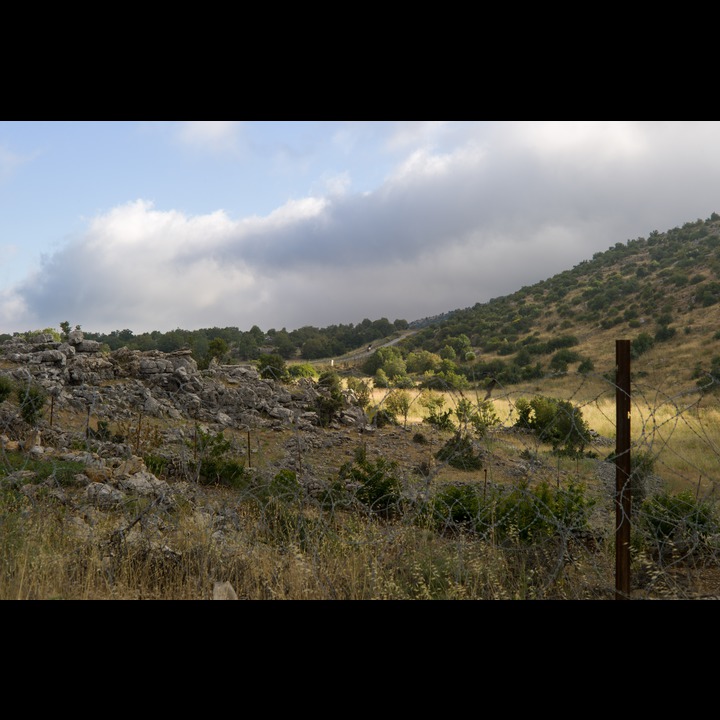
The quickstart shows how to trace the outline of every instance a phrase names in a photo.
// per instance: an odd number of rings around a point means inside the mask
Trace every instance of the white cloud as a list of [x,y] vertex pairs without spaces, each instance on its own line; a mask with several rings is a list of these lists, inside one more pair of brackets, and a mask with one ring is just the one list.
[[[312,194],[279,202],[272,212],[233,220],[223,210],[193,216],[171,209],[158,209],[144,198],[119,205],[89,220],[86,231],[46,258],[40,272],[0,297],[0,317],[31,327],[55,325],[66,319],[96,332],[130,327],[134,332],[220,326],[275,328],[358,322],[367,317],[412,320],[499,297],[565,270],[614,244],[720,211],[720,148],[718,123],[568,122],[451,123],[383,124],[394,148],[406,148],[385,181],[369,191],[351,193],[352,170],[324,169],[316,175]],[[218,148],[238,128],[209,123],[185,127],[189,140]],[[358,124],[351,132],[380,131]]]

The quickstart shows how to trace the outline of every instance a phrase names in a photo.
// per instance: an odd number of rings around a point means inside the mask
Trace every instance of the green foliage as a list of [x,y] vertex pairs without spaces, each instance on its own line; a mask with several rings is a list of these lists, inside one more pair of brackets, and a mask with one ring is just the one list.
[[560,534],[564,536],[587,529],[590,512],[596,502],[587,496],[585,486],[572,480],[566,487],[556,488],[545,482],[534,488],[530,488],[529,483],[522,483],[501,496],[496,504],[495,513],[496,522],[495,531],[498,539],[515,539],[528,543]]
[[406,358],[406,368],[408,373],[417,374],[422,374],[426,372],[433,372],[439,368],[442,359],[438,354],[425,350],[417,350],[409,353]]
[[261,377],[267,379],[271,379],[280,382],[286,381],[288,377],[285,360],[281,355],[273,353],[274,354],[261,354],[257,361],[258,371]]
[[375,376],[379,369],[383,370],[387,377],[391,379],[397,375],[404,374],[407,372],[405,361],[400,350],[395,347],[381,347],[363,362],[362,367],[362,371],[369,376]]
[[556,372],[564,373],[567,372],[568,364],[576,362],[580,360],[580,354],[568,348],[562,348],[555,353],[552,357],[549,365],[550,369]]
[[245,466],[243,461],[231,458],[224,458],[208,457],[195,466],[198,473],[197,479],[200,484],[221,485],[237,488],[244,487],[248,478],[245,471]]
[[485,528],[489,527],[491,520],[490,516],[491,506],[485,502],[480,493],[480,486],[473,484],[452,484],[442,485],[432,498],[427,509],[437,531],[456,531],[460,529],[468,530],[482,535]]
[[401,374],[394,377],[391,383],[392,386],[399,389],[410,389],[415,387],[416,383],[409,376],[405,374]]
[[457,358],[457,354],[455,349],[450,345],[445,345],[439,352],[440,357],[444,360],[453,360],[453,361]]
[[315,401],[315,405],[321,427],[326,427],[331,423],[335,415],[343,406],[342,386],[340,377],[335,371],[327,370],[321,373],[318,379],[317,385],[319,394]]
[[27,481],[33,483],[39,483],[50,481],[62,486],[71,486],[76,484],[75,476],[84,472],[86,468],[84,462],[54,458],[50,460],[39,458],[30,458],[22,453],[4,453],[3,461],[0,465],[0,478],[19,470],[27,471],[34,474]]
[[369,420],[371,424],[378,428],[385,427],[389,425],[398,425],[397,416],[386,407],[377,407],[369,412]]
[[589,527],[589,516],[596,502],[587,495],[584,485],[573,481],[565,487],[556,488],[545,482],[533,488],[525,481],[514,487],[492,487],[488,492],[478,484],[447,484],[438,489],[429,502],[422,517],[430,517],[433,525],[439,531],[469,531],[494,542],[505,544],[512,543],[530,544],[556,537],[566,537],[583,533]]
[[26,387],[19,387],[16,392],[22,418],[28,425],[35,426],[39,420],[43,409],[47,400],[47,394],[41,386],[31,385]]
[[538,396],[528,401],[524,398],[518,398],[515,406],[518,416],[515,426],[532,430],[541,441],[552,445],[553,451],[557,454],[573,456],[582,455],[585,447],[590,441],[590,430],[582,415],[581,410],[570,402],[553,398]]
[[223,360],[227,354],[229,349],[228,343],[221,337],[216,337],[209,342],[207,354],[209,360],[214,358],[219,362]]
[[451,370],[442,370],[430,376],[426,376],[424,380],[421,384],[423,388],[442,390],[466,390],[470,388],[470,383],[465,376]]
[[655,466],[656,457],[650,450],[636,449],[631,454],[631,464],[630,487],[633,507],[637,507],[646,498],[648,481],[654,470]]
[[488,400],[478,400],[475,404],[466,398],[462,398],[457,404],[455,411],[461,431],[467,433],[469,428],[473,429],[476,435],[480,438],[485,437],[489,429],[499,424],[500,420],[497,415],[492,401]]
[[293,379],[308,378],[314,378],[318,376],[318,373],[310,363],[294,363],[286,367],[287,372],[289,377]]
[[0,403],[6,400],[12,393],[14,387],[12,381],[8,377],[4,376],[0,376]]
[[387,410],[394,416],[401,416],[403,419],[403,424],[407,426],[407,419],[412,402],[410,394],[403,390],[394,390],[385,398],[384,403]]
[[421,396],[418,403],[428,411],[428,415],[423,418],[423,422],[431,425],[441,430],[455,430],[456,427],[451,417],[453,413],[452,409],[443,410],[445,400],[443,396],[430,392],[425,391]]
[[223,431],[216,433],[204,430],[196,424],[193,445],[193,455],[194,459],[189,465],[198,483],[208,485],[224,485],[236,488],[243,487],[246,483],[247,479],[244,462],[239,460],[232,456],[232,442],[225,437]]
[[720,525],[717,513],[711,504],[697,498],[688,490],[673,495],[667,490],[646,499],[641,505],[638,515],[639,521],[639,528],[644,535],[644,539],[662,555],[676,551],[689,555],[702,554],[708,550],[710,541],[720,530]]
[[631,349],[630,353],[632,359],[636,359],[649,350],[654,346],[655,339],[647,332],[642,332],[636,338],[631,341]]
[[349,376],[346,380],[346,384],[349,390],[353,392],[357,400],[358,405],[364,409],[368,407],[371,397],[371,388],[369,382],[352,376]]
[[273,478],[270,484],[270,492],[273,496],[285,501],[298,499],[302,494],[302,487],[294,471],[287,469],[282,469]]
[[702,365],[698,363],[695,368],[692,376],[696,381],[697,387],[703,392],[716,391],[720,385],[720,356],[714,356],[711,360],[711,366],[708,372],[703,369]]
[[387,517],[394,514],[398,511],[401,497],[401,482],[398,472],[398,464],[383,457],[379,456],[374,462],[368,458],[365,446],[361,445],[356,448],[353,461],[343,464],[339,470],[338,481],[342,487],[349,488],[354,497],[368,510],[376,514],[380,514]]
[[481,438],[485,437],[489,429],[498,426],[501,422],[495,410],[494,404],[489,400],[479,400],[476,404],[471,420],[476,435]]
[[457,431],[435,454],[435,458],[442,462],[447,462],[450,466],[460,470],[469,471],[480,469],[483,467],[482,456],[474,450],[472,439],[466,434]]
[[655,342],[662,342],[666,341],[670,339],[676,335],[676,328],[670,327],[666,325],[661,325],[656,332],[654,338]]

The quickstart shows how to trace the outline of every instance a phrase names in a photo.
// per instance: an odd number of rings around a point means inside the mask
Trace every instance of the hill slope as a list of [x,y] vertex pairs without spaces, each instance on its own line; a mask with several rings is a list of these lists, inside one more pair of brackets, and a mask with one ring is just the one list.
[[476,376],[499,375],[504,382],[519,382],[560,371],[577,370],[585,360],[585,367],[606,370],[614,368],[615,339],[632,339],[637,371],[650,372],[659,367],[689,376],[701,370],[709,370],[720,345],[720,217],[715,212],[708,220],[691,222],[663,233],[653,231],[649,236],[617,244],[568,270],[506,296],[447,314],[441,320],[419,328],[416,334],[401,344],[405,352],[423,350],[441,354],[444,348],[458,346],[458,337],[467,340],[471,361],[464,363],[465,371]]

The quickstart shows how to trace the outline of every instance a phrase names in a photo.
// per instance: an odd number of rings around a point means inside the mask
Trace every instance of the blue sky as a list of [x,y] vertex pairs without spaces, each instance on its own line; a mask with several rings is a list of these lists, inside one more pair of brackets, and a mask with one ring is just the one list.
[[505,295],[567,269],[610,246],[720,212],[720,121],[0,121],[0,334],[55,327],[65,320],[90,332],[173,330],[234,326],[244,331],[257,324],[262,330],[354,323],[381,318],[415,320]]

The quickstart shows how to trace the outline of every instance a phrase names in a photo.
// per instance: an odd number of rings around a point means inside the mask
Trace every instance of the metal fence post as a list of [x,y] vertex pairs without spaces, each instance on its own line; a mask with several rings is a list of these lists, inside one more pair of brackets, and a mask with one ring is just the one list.
[[616,586],[615,600],[630,599],[630,545],[631,523],[631,491],[630,482],[631,468],[630,445],[631,441],[630,432],[630,353],[631,345],[629,340],[616,340],[616,450],[615,454],[616,476]]

